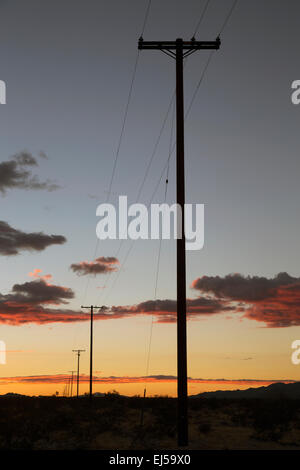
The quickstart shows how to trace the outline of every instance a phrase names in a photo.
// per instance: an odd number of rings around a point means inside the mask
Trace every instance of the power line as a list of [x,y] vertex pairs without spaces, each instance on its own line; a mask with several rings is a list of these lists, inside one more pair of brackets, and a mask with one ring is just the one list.
[[[174,90],[169,103],[166,114],[164,118],[156,141],[147,166],[144,175],[142,182],[137,193],[136,200],[139,200],[149,172],[151,166],[154,158],[157,152],[158,147],[165,127],[171,108],[175,98],[176,90]],[[122,239],[116,252],[114,256],[117,258],[125,240]],[[112,272],[109,272],[106,283],[105,282],[104,288],[106,288],[112,274]],[[156,185],[156,189],[149,203],[150,205],[152,201],[158,188]],[[117,272],[115,282],[114,280],[113,285],[115,285],[117,278],[118,280],[120,270]],[[168,162],[170,159],[171,155],[169,155]],[[101,297],[101,293],[98,301],[99,302]],[[125,258],[128,259],[128,253]],[[104,304],[107,295],[103,301]],[[166,165],[163,170],[163,172],[165,171]],[[187,60],[184,64],[186,65]],[[161,175],[161,179],[163,175]]]
[[207,9],[211,0],[207,0],[202,12],[202,13],[195,29],[193,36],[194,37],[196,36],[201,24],[204,17]]
[[[136,200],[139,200],[149,172],[152,163],[157,151],[167,120],[173,103],[174,103],[175,93],[175,89],[170,100],[167,111],[162,123],[157,140],[156,140],[150,159],[146,168],[142,182],[137,193]],[[122,239],[116,252],[114,256],[117,258],[125,240]],[[111,276],[112,272],[109,272],[104,288],[106,288]],[[115,277],[119,278],[119,270]],[[117,279],[116,278],[113,284],[114,285]],[[103,303],[105,303],[106,296]],[[99,296],[98,303],[100,299]],[[127,254],[126,257],[127,260]],[[170,159],[170,154],[169,157]]]
[[[176,90],[174,90],[170,101],[168,106],[167,111],[161,126],[158,137],[156,141],[149,161],[141,184],[136,198],[138,200],[140,196],[151,167],[152,163],[157,151],[167,120],[172,104],[175,98]],[[191,103],[188,110],[188,114],[204,77],[207,68],[210,62],[213,51],[211,51],[209,58],[206,64],[203,72],[197,86]],[[209,4],[211,0],[208,0],[205,5],[197,25],[194,35],[195,36],[201,24]],[[122,239],[115,255],[117,257],[121,249],[125,239]],[[118,279],[120,271],[119,270],[112,285],[115,285],[117,279]],[[112,273],[110,272],[105,285],[105,289],[109,281]],[[171,153],[168,157],[168,162],[170,161]],[[173,148],[174,151],[176,143],[175,141]],[[186,65],[187,60],[186,58],[185,65]],[[126,261],[128,257],[126,254]],[[105,302],[106,296],[103,302]],[[165,169],[164,166],[163,173]],[[128,250],[131,251],[131,248]],[[161,180],[162,174],[160,178]]]
[[[185,120],[186,120],[190,112],[197,94],[205,76],[212,55],[210,52],[208,60],[206,63],[199,80],[191,101],[188,107],[187,111],[185,115]],[[176,144],[176,140],[173,144],[171,151],[165,164],[163,168],[157,183],[155,187],[149,202],[148,203],[148,207],[150,206],[155,196],[167,167],[169,166],[170,159],[174,152]],[[109,291],[105,297],[103,302],[104,304],[110,292],[116,283],[125,264],[134,245],[134,241],[132,241],[130,246],[121,265],[122,267],[117,273],[112,285],[110,287]],[[121,245],[125,241],[121,240]],[[119,252],[121,247],[120,245],[118,252]]]
[[[143,426],[144,420],[144,407],[147,390],[146,385],[146,381],[149,374],[150,359],[152,342],[153,328],[154,316],[152,312],[151,319],[148,346],[148,350],[146,360],[146,367],[143,398],[145,399],[142,402],[140,420],[140,426]],[[172,146],[173,133],[175,114],[175,100],[174,102],[173,115],[171,123],[171,128],[169,149],[169,153],[166,176],[165,185],[164,203],[166,203],[167,195],[168,184],[169,172],[169,161],[171,156]],[[154,301],[157,297],[157,291],[160,262],[161,254],[162,238],[160,238],[159,243],[156,272],[155,280],[154,295]]]
[[[120,136],[118,141],[117,150],[115,156],[113,168],[108,191],[106,202],[109,200],[111,194],[112,186],[115,174],[117,163],[119,156],[125,128],[126,123],[130,104],[132,95],[133,87],[135,80],[137,69],[139,58],[139,49],[136,56],[133,73],[130,85],[125,111],[122,124]],[[143,36],[147,21],[149,14],[151,4],[152,0],[149,0],[144,18],[142,29],[141,36]]]
[[[183,357],[178,356],[178,422],[178,445],[188,445],[188,428],[187,405],[187,387],[186,364],[186,337],[184,337],[182,347],[183,353]],[[184,133],[184,122],[185,118],[189,113],[193,105],[194,101],[205,75],[213,55],[217,47],[212,49],[194,93],[187,111],[186,116],[182,116],[182,133]],[[153,325],[153,313],[152,313],[149,344],[146,371],[146,377],[148,376]],[[156,300],[157,287],[159,267],[161,247],[161,243],[162,239],[160,240],[155,286],[155,294],[154,299]],[[223,31],[238,1],[236,0],[233,4],[221,28],[220,33]],[[181,322],[177,324],[177,341],[179,341],[183,326],[186,328],[186,319],[184,314],[184,324]],[[177,271],[177,312],[178,317],[177,322],[179,322],[179,311],[178,282],[179,271]],[[210,0],[208,0],[206,4],[196,29],[195,35],[201,23]],[[184,155],[183,138],[181,143],[179,139],[177,145],[181,144],[180,152]],[[141,425],[143,425],[144,406],[142,403],[141,416]],[[183,55],[181,49],[181,72],[183,75]],[[184,303],[186,303],[185,283],[186,281],[184,271]],[[167,164],[169,170],[169,161],[172,151],[170,146]],[[181,111],[183,111],[183,92],[181,97],[182,103]],[[178,172],[178,150],[177,146],[177,172]],[[165,200],[166,195],[168,180],[167,178],[166,183]],[[178,262],[178,242],[177,244],[177,264]],[[150,48],[156,48],[156,45],[151,44]],[[146,385],[144,391],[144,399],[146,396]],[[177,60],[178,49],[176,49],[176,64]],[[184,181],[183,183],[183,200],[184,198]],[[159,43],[157,49],[163,47]],[[181,40],[177,39],[176,44]],[[183,90],[183,83],[181,83],[182,88]],[[178,127],[177,129],[177,137],[178,135]],[[177,183],[178,181],[178,173],[177,175]],[[180,378],[182,383],[179,383]],[[178,342],[178,348],[180,346]],[[177,124],[178,126],[178,117]]]
[[[136,200],[139,200],[148,175],[154,158],[157,152],[158,147],[165,127],[171,108],[175,98],[176,90],[174,90],[169,103],[166,114],[164,118],[156,141],[147,166],[144,175],[142,182],[137,193]],[[116,252],[114,256],[117,258],[125,240],[122,239]],[[107,276],[107,280],[104,286],[106,288],[112,274],[110,271]],[[119,271],[115,276],[119,277]],[[168,160],[169,162],[171,154],[169,155]],[[98,301],[99,302],[101,297],[101,293]],[[184,66],[185,66],[187,61],[186,59]],[[113,283],[114,286],[117,279]],[[150,203],[151,203],[155,193],[154,194]],[[105,302],[106,296],[103,302]],[[165,166],[163,172],[166,168]],[[126,254],[126,259],[128,257]]]
[[220,39],[219,37],[214,41],[197,41],[193,37],[191,41],[185,41],[181,38],[178,38],[174,41],[139,41],[138,48],[144,50],[151,50],[164,51],[176,60],[176,201],[180,211],[179,221],[181,226],[180,235],[176,237],[177,257],[177,387],[178,393],[177,406],[178,410],[177,415],[178,422],[177,427],[178,446],[188,446],[188,412],[187,367],[187,336],[186,331],[187,327],[186,308],[186,254],[185,231],[184,225],[185,219],[185,176],[184,141],[184,72],[183,68],[184,58],[200,50],[219,50],[220,46]]
[[152,1],[153,0],[149,0],[148,3],[147,9],[146,11],[144,20],[142,28],[141,36],[145,35],[144,34],[145,29],[148,18],[151,5]]
[[238,0],[234,0],[231,9],[229,11],[228,15],[227,15],[223,24],[219,32],[219,35],[221,35],[221,34],[227,25],[227,24],[229,21],[230,17],[231,17],[234,10],[238,2]]
[[[110,179],[109,188],[107,193],[106,202],[108,202],[110,198],[117,165],[119,157],[121,146],[123,139],[128,113],[132,96],[133,88],[136,76],[138,64],[140,53],[139,49],[136,56],[131,80],[124,114],[121,129],[114,160],[111,177]],[[147,22],[151,5],[152,0],[148,0],[146,11],[143,22],[141,35],[143,35]],[[88,275],[82,303],[85,303],[85,300],[87,293],[90,281],[90,275]],[[99,239],[97,239],[94,253],[93,260],[95,259],[97,254],[99,243]]]
[[130,87],[126,105],[125,110],[124,116],[122,124],[120,136],[118,141],[117,150],[115,156],[113,168],[107,195],[106,201],[107,203],[110,198],[111,192],[117,164],[118,158],[119,158],[120,150],[123,138],[125,127],[127,119],[129,107],[132,95],[134,81],[135,81],[136,74],[138,63],[139,57],[139,53],[137,53],[135,61],[132,79],[130,85]]
[[167,112],[164,119],[157,139],[155,143],[154,148],[147,166],[141,185],[139,189],[138,194],[136,199],[139,200],[143,188],[149,172],[151,166],[154,158],[156,154],[158,147],[160,141],[167,121],[173,102],[174,104],[175,93],[175,89],[173,93],[173,94],[168,106]]
[[[151,204],[157,192],[164,174],[168,166],[170,159],[170,158],[174,151],[176,143],[176,140],[173,144],[171,151],[171,155],[168,155],[168,158],[164,166],[153,192],[151,197],[147,205],[149,207]],[[122,263],[121,264],[122,268],[116,273],[116,276],[113,282],[110,287],[109,291],[104,299],[103,303],[105,303],[106,299],[107,299],[110,292],[115,285],[117,281],[118,280],[124,266],[134,245],[134,241],[132,240],[128,250],[127,251],[124,259]],[[117,253],[120,251],[121,246],[124,241],[125,240],[122,240]]]
[[[211,51],[206,62],[203,70],[200,77],[185,115],[185,121],[189,115],[199,90],[202,84],[214,53],[216,51]],[[175,141],[169,153],[167,161],[163,168],[151,198],[149,202],[149,207],[157,191],[161,181],[164,173],[166,169],[169,165],[170,159],[175,149],[176,141]],[[115,285],[130,254],[134,245],[132,242],[127,252],[122,264],[122,268],[118,272],[105,298],[106,301],[110,292]],[[234,0],[234,1],[219,31],[219,36],[223,32],[229,21],[238,2],[238,0]],[[159,134],[158,143],[160,139],[162,134],[162,131],[165,125],[166,117],[163,122],[162,128]],[[199,27],[204,16],[203,11],[200,20],[198,23],[197,27]],[[172,103],[174,98],[174,94],[173,93],[172,98],[170,105]],[[167,111],[167,115],[169,114],[170,104]],[[206,10],[208,6],[208,1],[204,9]],[[154,148],[157,149],[157,142]],[[150,333],[152,340],[152,330]],[[147,358],[147,365],[148,363],[148,356]],[[150,160],[153,160],[152,156]],[[120,250],[121,246],[120,246],[118,251]],[[143,181],[144,183],[145,177]]]
[[209,65],[211,61],[212,57],[215,52],[216,51],[212,50],[210,52],[204,68],[200,78],[198,82],[189,105],[186,113],[186,117],[188,116],[190,112],[197,94],[202,83]]
[[[146,180],[151,166],[154,158],[156,154],[159,143],[166,124],[169,113],[172,105],[174,101],[176,90],[174,90],[164,119],[161,127],[159,133],[158,137],[155,143],[154,148],[149,161],[141,184],[139,189],[138,194],[136,199],[139,199]],[[210,2],[210,0],[207,0],[198,22],[195,30],[194,35],[195,36],[201,24],[206,12]],[[151,0],[148,2],[148,7],[146,12],[145,19],[142,31],[142,37],[145,28],[145,24],[148,16],[151,3]],[[118,249],[116,256],[116,258],[119,253],[124,240],[122,240]],[[196,95],[199,88],[202,82],[199,82],[195,94]],[[206,65],[204,72],[205,74],[206,69],[209,65],[210,59]],[[168,161],[168,165],[170,160],[171,154],[169,150]],[[190,109],[193,103],[193,99],[190,105]],[[108,276],[110,277],[111,272]],[[110,280],[108,278],[107,282]],[[203,73],[202,79],[204,75]]]
[[[232,14],[238,2],[238,0],[234,0],[232,5],[227,15],[219,32],[219,35],[222,35],[221,34],[227,25]],[[197,36],[196,35],[201,25],[208,7],[211,1],[212,0],[207,0],[202,12],[199,20],[195,29],[193,36]]]
[[[130,85],[129,92],[126,105],[122,124],[121,131],[119,138],[113,166],[112,173],[106,198],[106,204],[109,200],[111,195],[112,187],[116,170],[117,164],[119,158],[120,150],[123,138],[126,123],[128,114],[129,107],[132,95],[133,87],[136,75],[139,58],[139,51],[136,56],[133,73]],[[95,259],[97,254],[99,243],[99,239],[97,239],[94,253],[93,260]],[[87,280],[86,287],[84,295],[84,304],[90,280],[90,274]]]
[[[185,121],[189,115],[199,90],[202,84],[214,53],[216,51],[211,51],[206,62],[196,87],[189,105],[185,114]],[[169,153],[167,161],[163,168],[151,198],[148,205],[149,207],[158,189],[164,173],[169,164],[171,156],[175,150],[176,142],[175,141],[171,150]],[[130,254],[134,245],[133,241],[126,253],[125,257],[122,263],[122,268],[118,271],[114,280],[110,287],[109,291],[105,297],[104,303],[113,288],[117,282]],[[153,153],[150,162],[152,162],[160,140],[163,130],[165,126],[166,120],[170,110],[170,106],[174,99],[175,94],[173,93],[171,101],[168,107],[167,114],[163,122],[159,135],[157,142],[155,144]],[[238,0],[234,0],[234,1],[219,31],[219,36],[223,32],[229,21],[238,2]],[[199,28],[200,25],[204,16],[202,11],[200,19],[197,26]],[[118,250],[118,254],[121,247],[124,240],[122,240],[121,244]],[[141,188],[142,188],[146,179],[144,176],[143,182]],[[206,10],[208,6],[208,1],[204,9]],[[146,171],[148,174],[148,167],[150,168],[149,163]],[[140,189],[139,195],[141,191]],[[148,357],[147,360],[148,363]]]
[[[164,203],[166,203],[168,186],[169,172],[169,165],[170,159],[172,152],[173,132],[174,128],[175,112],[175,102],[174,102],[172,122],[171,123],[171,128],[169,148],[169,153],[167,163],[166,179],[165,184]],[[154,296],[154,300],[156,300],[157,296],[158,279],[159,273],[161,254],[162,238],[160,238],[159,242],[159,246],[157,262],[156,277],[155,281]],[[151,323],[151,330],[149,344],[149,348],[146,371],[146,376],[148,375],[149,371],[150,352],[151,348],[152,332],[153,319],[153,315],[152,314]]]
[[[197,94],[202,83],[209,65],[213,56],[215,52],[216,51],[212,50],[209,55],[203,71],[195,89],[189,106],[187,111],[186,118],[189,113],[192,107]],[[238,2],[238,0],[234,0],[232,5],[220,29],[218,35],[219,36],[221,35],[229,21],[230,17],[231,17],[236,6]]]
[[[169,163],[172,152],[173,131],[174,127],[175,113],[175,103],[174,101],[173,114],[171,125],[170,139],[169,148],[169,154],[167,162],[167,168],[165,185],[164,202],[166,204],[168,186],[169,170]],[[162,242],[162,238],[160,238],[159,243],[156,272],[155,281],[154,296],[154,300],[158,299],[157,298],[157,292],[159,272],[160,266],[161,252]],[[145,377],[147,377],[149,373],[150,358],[152,341],[153,324],[154,316],[152,313],[151,319],[150,330],[149,341],[147,361]],[[146,396],[146,385],[144,391],[144,396]]]

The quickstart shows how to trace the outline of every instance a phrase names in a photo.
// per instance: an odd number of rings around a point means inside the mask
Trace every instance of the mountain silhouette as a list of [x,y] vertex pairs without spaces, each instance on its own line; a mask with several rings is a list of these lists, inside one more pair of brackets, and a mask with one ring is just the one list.
[[236,390],[218,391],[206,392],[195,395],[190,396],[190,398],[207,398],[230,399],[247,399],[251,398],[256,399],[277,399],[281,398],[292,399],[300,399],[300,382],[286,384],[284,383],[275,383],[268,386],[264,386],[256,388],[251,388],[244,390]]

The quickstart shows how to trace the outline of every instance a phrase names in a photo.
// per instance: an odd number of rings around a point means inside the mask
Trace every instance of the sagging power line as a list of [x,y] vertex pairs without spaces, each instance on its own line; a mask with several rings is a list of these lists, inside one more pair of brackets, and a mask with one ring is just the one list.
[[[113,166],[109,186],[107,193],[106,202],[108,202],[110,198],[114,179],[121,148],[122,143],[130,105],[132,97],[133,89],[136,77],[139,59],[139,50],[137,52],[135,60],[131,79],[124,113],[121,128],[120,134],[118,140],[116,151],[114,157]],[[146,27],[149,15],[152,0],[148,0],[146,9],[141,30],[141,35],[143,35]],[[85,298],[86,298],[90,280],[90,276],[89,275],[86,284],[82,303],[85,303]],[[97,255],[99,243],[99,239],[97,239],[95,247],[93,259],[95,259]]]
[[[215,51],[212,50],[209,55],[199,79],[194,92],[186,113],[185,116],[185,120],[186,120],[191,110],[197,95],[202,84],[207,71]],[[220,36],[229,22],[230,19],[238,3],[238,0],[233,0],[232,5],[228,13],[219,30],[218,36]],[[169,155],[167,161],[162,170],[152,195],[149,201],[148,206],[151,204],[159,187],[165,171],[170,160],[170,156]],[[151,157],[151,162],[155,154],[164,128],[165,127],[166,119],[169,113],[173,99],[173,94],[172,98],[168,107],[168,109],[160,131],[158,139],[155,144],[154,148],[154,152]],[[117,282],[122,272],[122,267],[117,273],[103,301],[104,304],[109,294],[112,290]],[[122,264],[123,269],[132,250],[134,245],[132,242],[128,249],[124,258]],[[115,256],[118,256],[124,240],[122,240]],[[175,140],[171,153],[172,155],[175,148],[176,142]],[[199,27],[202,20],[198,21],[197,29]],[[108,279],[112,275],[109,272]],[[108,280],[104,287],[106,287],[109,279]],[[142,183],[144,184],[145,177]],[[146,171],[148,172],[148,167]]]

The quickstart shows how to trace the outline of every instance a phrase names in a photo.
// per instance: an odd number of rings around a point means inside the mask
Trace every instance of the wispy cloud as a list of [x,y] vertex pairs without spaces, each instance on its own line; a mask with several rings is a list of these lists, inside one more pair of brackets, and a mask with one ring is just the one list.
[[33,271],[28,273],[29,277],[32,277],[38,279],[50,280],[52,277],[52,275],[50,274],[41,275],[42,271],[41,269],[34,269]]
[[[148,376],[111,376],[105,377],[97,376],[93,376],[93,382],[96,384],[118,384],[141,383],[164,383],[175,382],[177,381],[177,377],[173,375],[152,375]],[[260,386],[269,385],[275,383],[294,383],[297,381],[285,379],[281,380],[257,379],[214,379],[198,378],[188,377],[188,383],[225,385],[250,386]],[[70,379],[70,375],[66,374],[56,374],[52,375],[41,375],[25,376],[1,377],[0,382],[3,385],[8,383],[55,384],[66,384]],[[80,383],[89,383],[89,375],[80,374]]]
[[70,268],[78,275],[87,275],[92,274],[90,275],[104,274],[115,271],[117,270],[117,266],[119,263],[118,259],[114,257],[100,257],[92,262],[82,261],[78,263],[71,264]]

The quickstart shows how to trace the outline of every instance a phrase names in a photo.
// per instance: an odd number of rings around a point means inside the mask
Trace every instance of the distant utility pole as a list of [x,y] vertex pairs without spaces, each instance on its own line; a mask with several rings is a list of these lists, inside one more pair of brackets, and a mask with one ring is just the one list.
[[81,349],[76,349],[72,351],[75,352],[76,352],[78,358],[77,369],[77,399],[79,396],[79,372],[80,360],[80,356],[81,352],[85,352],[85,350]]
[[75,371],[71,370],[73,371],[68,371],[72,374],[70,379],[71,383],[71,391],[70,395],[72,398],[73,394],[73,375]]
[[80,307],[84,309],[86,308],[90,309],[90,315],[91,313],[90,320],[90,389],[89,396],[90,394],[90,399],[92,399],[92,395],[93,375],[93,326],[94,308],[102,309],[101,308],[103,307],[99,307],[92,305],[88,306],[82,306]]
[[176,181],[177,203],[181,208],[181,222],[179,218],[177,225],[182,229],[181,238],[177,238],[177,378],[178,400],[178,446],[188,446],[188,419],[187,396],[187,350],[186,327],[186,265],[184,223],[185,186],[184,163],[184,98],[183,75],[183,60],[185,58],[198,50],[215,50],[220,48],[221,41],[219,37],[214,41],[196,41],[194,37],[189,41],[184,41],[180,37],[174,41],[145,41],[140,37],[137,49],[158,50],[163,52],[176,60]]

